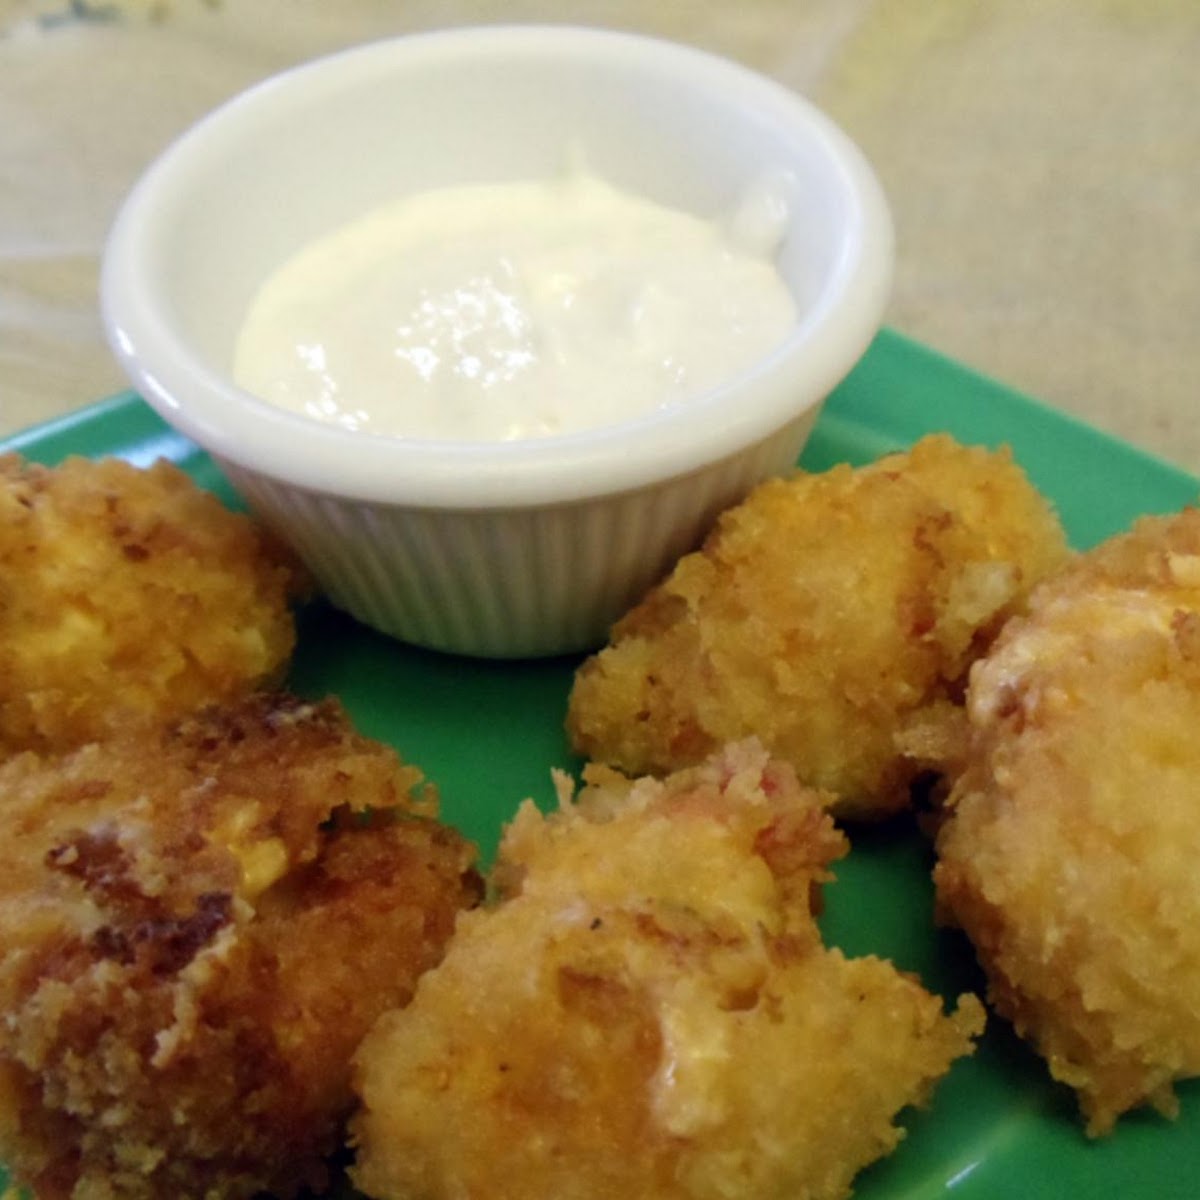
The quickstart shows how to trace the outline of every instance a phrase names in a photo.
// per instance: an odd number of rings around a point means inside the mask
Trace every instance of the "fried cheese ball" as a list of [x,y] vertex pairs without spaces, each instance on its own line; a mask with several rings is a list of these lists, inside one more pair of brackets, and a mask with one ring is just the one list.
[[6,820],[0,867],[0,1160],[42,1200],[223,1200],[266,1192],[281,1198],[326,1183],[325,1157],[342,1144],[344,1119],[351,1104],[350,1059],[360,1039],[380,1012],[407,1003],[419,975],[439,959],[458,911],[481,896],[470,846],[431,817],[434,799],[391,750],[353,733],[339,705],[261,695],[187,719],[174,729],[119,736],[52,761],[25,753],[0,766],[0,804]]
[[697,761],[724,742],[753,735],[795,768],[803,782],[837,794],[835,813],[849,819],[883,817],[908,805],[911,784],[926,766],[913,748],[935,738],[936,725],[959,703],[968,668],[1039,579],[1064,560],[1067,546],[1057,517],[1006,452],[963,447],[942,434],[856,471],[847,466],[763,483],[744,502],[724,514],[700,550],[681,559],[672,574],[614,626],[609,645],[579,668],[570,699],[566,728],[578,753],[631,773],[663,773]]
[[814,891],[847,847],[815,793],[799,787],[789,767],[770,761],[757,743],[746,742],[662,781],[646,778],[632,782],[605,768],[589,768],[578,800],[564,787],[560,812],[545,818],[527,801],[505,833],[495,874],[501,903],[463,916],[444,961],[423,978],[411,1006],[382,1016],[357,1053],[357,1086],[364,1104],[352,1123],[355,1185],[378,1200],[612,1200],[758,1200],[844,1197],[861,1167],[893,1150],[903,1135],[893,1120],[904,1106],[921,1102],[982,1027],[982,1007],[966,996],[953,1017],[917,981],[877,958],[848,959],[823,945],[813,915]]
[[294,631],[289,602],[302,588],[299,571],[247,516],[231,512],[166,460],[144,470],[115,459],[72,458],[52,470],[11,454],[0,456],[0,756],[23,750],[62,751],[102,737],[137,718],[169,719],[279,680],[294,646]]
[[1085,556],[1035,592],[1030,615],[1011,624],[972,675],[968,699],[971,733],[965,770],[953,787],[937,842],[936,890],[941,917],[965,929],[988,976],[990,1002],[1044,1057],[1054,1078],[1074,1087],[1090,1135],[1107,1134],[1123,1112],[1147,1104],[1170,1116],[1178,1109],[1171,1082],[1200,1072],[1200,781],[1200,512],[1188,511],[1173,517],[1152,517]]

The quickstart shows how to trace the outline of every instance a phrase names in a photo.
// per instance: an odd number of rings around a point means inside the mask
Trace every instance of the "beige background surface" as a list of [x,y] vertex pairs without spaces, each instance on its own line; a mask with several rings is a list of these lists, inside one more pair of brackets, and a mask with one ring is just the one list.
[[127,187],[170,138],[225,97],[283,66],[356,41],[421,28],[484,21],[567,20],[657,33],[719,51],[780,79],[821,103],[868,152],[888,191],[898,226],[900,262],[888,323],[957,359],[1197,472],[1200,465],[1200,0],[747,0],[743,3],[433,0],[231,0],[73,4],[0,0],[0,435],[43,420],[125,387],[101,333],[96,292],[99,259],[106,230]]

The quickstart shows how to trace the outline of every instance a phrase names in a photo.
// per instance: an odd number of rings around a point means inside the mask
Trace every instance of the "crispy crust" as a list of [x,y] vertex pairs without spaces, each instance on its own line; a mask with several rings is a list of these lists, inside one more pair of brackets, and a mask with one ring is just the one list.
[[967,671],[1010,615],[1020,610],[1031,587],[1067,556],[1059,520],[1006,453],[963,447],[941,434],[857,471],[845,466],[767,483],[723,516],[701,550],[682,559],[670,576],[615,626],[609,646],[581,666],[570,699],[566,728],[578,752],[635,774],[666,772],[697,761],[726,741],[753,735],[795,768],[803,781],[837,794],[837,814],[850,818],[882,817],[908,804],[910,786],[953,729]]
[[357,1054],[357,1085],[365,1105],[352,1126],[359,1150],[354,1182],[380,1200],[453,1197],[690,1200],[844,1197],[861,1167],[892,1150],[902,1136],[893,1119],[906,1104],[920,1102],[982,1027],[982,1006],[967,996],[953,1017],[915,981],[875,957],[851,960],[823,947],[812,913],[812,894],[847,847],[824,810],[824,798],[799,787],[792,771],[747,742],[661,782],[591,768],[583,794],[547,818],[527,802],[507,831],[501,848],[500,905],[464,916],[444,961],[422,980],[412,1005],[381,1018]]
[[1028,618],[1013,622],[972,676],[969,698],[971,738],[964,772],[952,790],[938,842],[937,892],[941,917],[967,931],[989,976],[989,1000],[1045,1058],[1053,1076],[1075,1089],[1090,1135],[1106,1134],[1122,1114],[1146,1103],[1171,1116],[1177,1108],[1172,1081],[1200,1073],[1200,891],[1196,886],[1195,850],[1200,840],[1200,517],[1190,509],[1176,516],[1144,518],[1131,531],[1086,554],[1035,592]]
[[439,959],[458,911],[480,897],[471,847],[431,817],[436,798],[391,750],[353,733],[337,703],[307,704],[284,697],[256,697],[158,734],[136,732],[52,761],[25,754],[0,767],[0,801],[7,821],[0,861],[0,1158],[44,1200],[249,1197],[263,1189],[281,1197],[326,1180],[324,1158],[340,1144],[341,1123],[351,1102],[348,1061],[359,1040],[379,1012],[407,1002],[420,973]]
[[52,470],[11,455],[0,456],[0,756],[23,750],[62,751],[104,736],[138,718],[169,719],[279,680],[295,643],[289,601],[305,587],[298,567],[246,516],[231,512],[165,460],[143,471],[119,460],[70,459]]

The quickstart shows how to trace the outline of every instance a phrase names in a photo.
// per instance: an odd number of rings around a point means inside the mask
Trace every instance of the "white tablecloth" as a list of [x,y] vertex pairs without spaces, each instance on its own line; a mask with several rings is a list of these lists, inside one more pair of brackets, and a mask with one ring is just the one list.
[[887,323],[984,372],[1200,472],[1200,3],[1194,0],[742,0],[727,3],[437,0],[245,0],[70,4],[0,0],[0,434],[46,419],[125,386],[102,338],[96,295],[99,255],[112,214],[137,174],[170,138],[218,102],[282,66],[358,41],[420,28],[484,21],[564,20],[636,29],[689,41],[741,60],[814,97],[857,139],[875,163],[894,205],[899,237],[898,277]]

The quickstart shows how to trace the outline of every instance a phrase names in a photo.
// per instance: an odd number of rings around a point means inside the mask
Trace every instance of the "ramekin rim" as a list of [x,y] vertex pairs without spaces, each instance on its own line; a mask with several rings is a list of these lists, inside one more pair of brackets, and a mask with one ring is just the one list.
[[[497,25],[402,34],[337,51],[278,73],[233,97],[182,134],[148,169],[122,204],[106,245],[101,276],[102,312],[111,347],[144,398],[165,419],[215,457],[300,489],[368,503],[458,509],[568,502],[636,488],[703,468],[759,442],[819,403],[861,357],[880,325],[892,282],[894,230],[883,190],[862,152],[830,118],[802,95],[731,60],[686,45],[632,32],[571,25]],[[627,422],[571,434],[512,442],[443,442],[355,433],[284,411],[250,395],[201,361],[137,284],[157,188],[183,156],[237,113],[324,70],[377,56],[385,60],[402,48],[499,44],[509,40],[562,46],[567,42],[651,53],[755,92],[776,113],[789,112],[815,133],[849,203],[839,263],[822,290],[819,304],[782,344],[748,371],[698,397]],[[751,413],[724,401],[751,382],[764,399]],[[807,361],[786,389],[778,382],[802,355]],[[182,405],[175,395],[189,391],[201,398]]]

